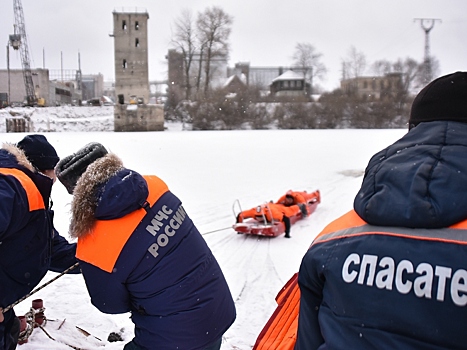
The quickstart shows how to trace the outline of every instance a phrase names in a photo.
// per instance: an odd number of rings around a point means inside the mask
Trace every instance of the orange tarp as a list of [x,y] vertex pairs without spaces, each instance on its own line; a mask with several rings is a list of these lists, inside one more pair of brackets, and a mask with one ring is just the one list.
[[252,350],[293,350],[296,341],[298,324],[300,293],[298,283],[298,273],[296,273],[280,291],[276,298],[278,306],[273,314],[259,335],[255,344]]

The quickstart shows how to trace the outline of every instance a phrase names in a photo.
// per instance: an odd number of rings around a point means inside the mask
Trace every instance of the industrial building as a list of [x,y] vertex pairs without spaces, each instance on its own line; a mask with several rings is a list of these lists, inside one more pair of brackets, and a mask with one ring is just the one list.
[[[31,69],[35,95],[39,106],[80,105],[80,101],[85,101],[94,98],[104,96],[104,84],[102,74],[88,75],[83,75],[80,82],[76,77],[78,71],[73,70],[75,76],[58,77],[56,71],[51,69]],[[0,93],[8,95],[8,105],[22,105],[27,103],[27,96],[23,72],[21,69],[0,69]]]

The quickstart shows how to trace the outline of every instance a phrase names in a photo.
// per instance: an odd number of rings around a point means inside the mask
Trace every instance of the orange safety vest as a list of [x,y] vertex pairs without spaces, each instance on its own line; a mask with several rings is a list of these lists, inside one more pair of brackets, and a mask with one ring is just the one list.
[[[141,208],[118,219],[106,220],[97,220],[91,232],[85,234],[79,238],[77,244],[76,257],[105,271],[111,273],[119,256],[121,251],[131,235],[147,213],[145,209]],[[161,196],[168,191],[168,187],[161,179],[156,176],[143,176],[147,182],[149,191],[147,202],[152,207]]]
[[33,211],[43,209],[45,209],[44,199],[35,184],[32,179],[19,169],[11,168],[0,168],[0,174],[7,175],[15,177],[19,181],[26,192],[27,197],[29,206],[29,211]]
[[[279,293],[276,299],[278,306],[260,333],[252,350],[293,350],[297,338],[300,292],[298,282],[298,274],[296,273],[286,284]],[[349,228],[362,226],[367,224],[364,220],[363,221],[353,209],[336,220],[327,225],[316,238],[315,242],[318,240],[322,242],[333,238],[332,233]],[[456,229],[467,229],[467,219],[449,227]],[[408,235],[403,236],[408,238]]]

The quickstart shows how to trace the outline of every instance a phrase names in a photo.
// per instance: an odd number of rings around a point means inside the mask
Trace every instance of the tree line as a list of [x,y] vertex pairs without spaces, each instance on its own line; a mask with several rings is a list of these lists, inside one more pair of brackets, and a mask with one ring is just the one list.
[[[175,20],[171,43],[173,48],[181,54],[182,60],[184,102],[169,99],[166,110],[168,119],[179,119],[193,124],[193,128],[203,130],[214,129],[261,128],[277,127],[282,128],[337,128],[341,127],[374,128],[404,127],[407,122],[412,96],[411,92],[415,87],[424,85],[435,77],[439,70],[439,64],[435,57],[419,62],[411,58],[399,59],[393,62],[383,59],[369,64],[364,53],[351,46],[342,62],[342,81],[349,81],[345,89],[339,89],[329,92],[322,91],[317,81],[325,78],[327,69],[323,61],[323,56],[311,43],[303,42],[296,44],[292,57],[292,66],[303,74],[305,82],[310,83],[312,94],[321,94],[318,102],[309,97],[277,97],[264,94],[260,86],[249,85],[232,96],[228,96],[222,88],[213,87],[212,80],[219,68],[218,61],[228,62],[230,48],[229,41],[234,18],[219,7],[212,6],[194,16],[190,10],[183,10],[179,18]],[[394,86],[381,89],[379,98],[370,98],[359,94],[358,79],[365,76],[382,77],[396,73],[399,78]],[[431,72],[432,76],[426,77],[426,71]],[[431,69],[425,69],[428,63]]]

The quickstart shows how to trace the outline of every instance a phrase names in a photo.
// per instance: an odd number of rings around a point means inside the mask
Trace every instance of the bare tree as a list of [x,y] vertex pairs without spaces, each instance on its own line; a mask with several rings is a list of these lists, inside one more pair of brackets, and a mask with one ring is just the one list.
[[349,49],[347,58],[343,61],[344,65],[343,66],[344,70],[343,75],[344,79],[355,78],[361,77],[365,70],[367,64],[365,55],[361,52],[357,51],[357,50],[353,45]]
[[313,81],[315,77],[320,79],[326,74],[327,70],[325,66],[321,61],[322,54],[316,51],[315,47],[309,43],[297,43],[295,47],[295,51],[293,55],[294,64],[302,69],[304,75],[305,81],[309,80],[311,88],[313,87]]
[[195,29],[196,31],[195,23],[191,11],[187,9],[183,9],[180,17],[175,20],[175,31],[173,35],[172,43],[176,49],[180,50],[183,56],[184,65],[185,91],[185,99],[189,100],[191,97],[191,68],[194,57],[197,49],[196,36]]
[[355,47],[351,46],[348,51],[348,55],[346,59],[342,60],[342,80],[352,79],[349,85],[350,89],[348,92],[352,94],[356,93],[358,89],[358,82],[357,78],[361,77],[366,68],[366,60],[365,55],[361,52],[357,51]]
[[411,58],[406,58],[405,60],[399,59],[393,64],[393,68],[394,72],[401,72],[402,76],[403,91],[407,94],[413,86],[413,85],[417,80],[421,73],[422,67],[420,63]]
[[377,60],[372,64],[371,69],[377,77],[378,76],[383,76],[387,74],[392,72],[393,67],[393,63],[387,60]]
[[421,64],[411,58],[407,58],[405,59],[399,59],[394,62],[383,60],[376,61],[372,66],[375,74],[379,76],[394,75],[399,77],[396,84],[387,89],[389,90],[384,92],[393,104],[396,114],[402,114],[407,103],[410,90],[423,74],[423,63]]
[[200,43],[200,48],[198,54],[198,59],[199,57],[198,64],[197,74],[196,81],[196,90],[197,94],[199,94],[202,77],[203,67],[204,53],[206,46],[206,42],[202,41],[199,37],[198,39]]
[[420,78],[419,78],[422,74],[423,67],[423,63],[419,63],[413,59],[408,57],[404,60],[399,58],[396,62],[391,62],[387,60],[381,60],[375,61],[372,65],[372,70],[376,76],[384,76],[393,73],[397,73],[401,74],[401,88],[406,94]]
[[197,21],[197,30],[198,28],[200,42],[205,43],[205,56],[203,57],[204,63],[205,80],[204,83],[204,93],[208,93],[211,78],[212,62],[217,58],[222,58],[227,59],[229,52],[229,46],[228,42],[231,31],[231,26],[233,22],[233,17],[224,12],[220,7],[214,6],[206,9],[203,13],[199,13]]

